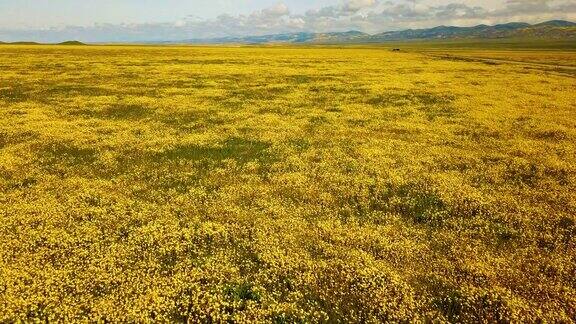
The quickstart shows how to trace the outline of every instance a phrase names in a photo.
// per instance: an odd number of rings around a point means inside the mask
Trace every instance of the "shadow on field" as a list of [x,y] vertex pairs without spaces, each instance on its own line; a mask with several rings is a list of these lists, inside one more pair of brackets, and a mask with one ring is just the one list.
[[411,92],[407,93],[387,93],[378,95],[371,98],[367,99],[367,103],[374,106],[396,106],[408,104],[412,104],[429,106],[431,105],[450,104],[455,100],[455,96],[447,94],[439,94],[428,92]]
[[147,106],[136,104],[131,104],[117,103],[108,106],[101,110],[82,110],[76,113],[76,115],[81,115],[87,117],[103,119],[110,119],[121,120],[125,119],[132,120],[136,120],[145,118],[153,114],[153,110]]
[[220,161],[228,159],[233,159],[242,164],[253,161],[257,161],[266,164],[273,162],[276,158],[267,151],[271,144],[265,142],[254,140],[248,140],[240,138],[230,138],[224,142],[222,146],[205,146],[194,144],[181,145],[157,155],[155,159],[162,160],[178,160],[182,159],[199,161],[204,160]]
[[407,93],[390,93],[380,94],[367,99],[366,103],[376,107],[395,107],[410,106],[410,105],[419,107],[425,114],[428,120],[432,120],[438,117],[451,117],[457,113],[457,110],[452,106],[452,102],[456,99],[454,95],[448,94],[438,94],[430,92],[411,92]]
[[19,86],[17,87],[0,88],[0,101],[5,101],[9,103],[12,103],[23,102],[29,99],[29,95],[26,90],[28,90]]

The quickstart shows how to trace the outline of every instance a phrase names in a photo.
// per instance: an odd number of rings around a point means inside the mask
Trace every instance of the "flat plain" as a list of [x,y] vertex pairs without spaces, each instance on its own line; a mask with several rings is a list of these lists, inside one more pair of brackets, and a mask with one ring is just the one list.
[[427,50],[416,46],[396,53],[385,47],[30,46],[0,46],[0,322],[44,320],[53,321],[303,322],[407,322],[429,320],[456,322],[576,322],[576,54],[573,50],[480,48]]

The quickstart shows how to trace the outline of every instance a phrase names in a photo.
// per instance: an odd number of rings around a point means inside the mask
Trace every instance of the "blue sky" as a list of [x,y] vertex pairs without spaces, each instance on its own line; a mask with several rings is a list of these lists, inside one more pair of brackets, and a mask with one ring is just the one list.
[[75,39],[90,42],[121,41],[172,40],[226,36],[256,35],[286,32],[309,31],[315,32],[359,30],[371,33],[410,28],[429,27],[437,25],[471,25],[483,23],[489,24],[513,21],[537,22],[552,19],[576,20],[576,0],[319,0],[315,1],[305,0],[143,0],[0,0],[0,40],[7,41],[23,40],[46,41],[57,41]]

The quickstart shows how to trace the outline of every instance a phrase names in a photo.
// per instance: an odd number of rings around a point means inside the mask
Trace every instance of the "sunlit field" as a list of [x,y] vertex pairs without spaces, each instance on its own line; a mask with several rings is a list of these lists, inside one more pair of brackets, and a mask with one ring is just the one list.
[[300,322],[405,322],[431,320],[455,322],[576,322],[576,52],[547,50],[515,51],[473,49],[393,52],[388,48],[64,46],[0,46],[0,322],[43,320],[55,321]]

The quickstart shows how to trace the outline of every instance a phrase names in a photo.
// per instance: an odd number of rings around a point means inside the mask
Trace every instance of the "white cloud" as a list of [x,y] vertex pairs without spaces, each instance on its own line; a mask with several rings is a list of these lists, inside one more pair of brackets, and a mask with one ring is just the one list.
[[356,12],[362,9],[372,7],[376,5],[378,1],[374,0],[348,0],[344,5],[344,9],[350,12]]
[[264,15],[272,17],[279,17],[290,14],[289,13],[289,8],[283,3],[277,3],[277,4],[270,7],[262,10],[261,13]]

